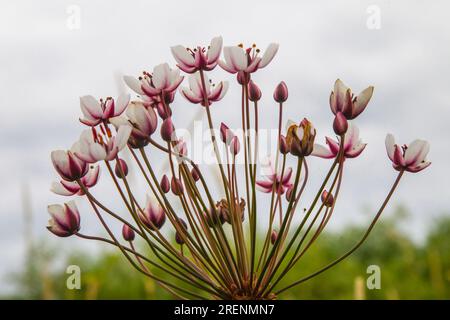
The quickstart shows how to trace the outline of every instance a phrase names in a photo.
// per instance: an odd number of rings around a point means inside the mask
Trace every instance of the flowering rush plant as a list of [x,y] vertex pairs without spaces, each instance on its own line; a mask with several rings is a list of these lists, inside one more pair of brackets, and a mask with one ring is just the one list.
[[[87,127],[69,150],[56,150],[51,153],[51,160],[61,180],[52,184],[52,191],[63,196],[82,196],[87,200],[107,233],[108,238],[81,233],[81,216],[74,201],[49,206],[50,220],[47,230],[60,237],[76,236],[83,239],[99,241],[117,247],[135,269],[152,279],[176,297],[182,299],[275,299],[281,293],[318,275],[334,266],[354,252],[366,239],[388,203],[405,172],[416,173],[431,165],[426,159],[429,148],[427,141],[415,140],[409,146],[396,144],[393,135],[386,136],[386,150],[397,176],[375,216],[360,240],[344,254],[311,274],[287,284],[281,281],[321,235],[332,217],[340,191],[346,160],[358,157],[367,146],[360,138],[355,121],[366,108],[373,94],[371,85],[356,96],[340,79],[335,82],[329,101],[333,117],[332,126],[337,138],[326,137],[326,146],[316,143],[316,130],[310,120],[288,121],[284,131],[283,112],[288,96],[288,86],[282,81],[273,92],[274,105],[278,108],[276,151],[273,157],[263,165],[259,162],[258,131],[259,103],[262,93],[254,79],[255,75],[270,64],[278,50],[278,45],[272,42],[263,53],[254,45],[246,49],[242,45],[222,47],[222,37],[215,37],[207,47],[186,48],[180,45],[170,48],[178,66],[172,68],[165,62],[138,77],[126,76],[123,81],[138,95],[132,102],[128,94],[102,99],[86,96],[79,98],[82,115],[80,122]],[[206,115],[215,160],[213,166],[203,167],[189,156],[185,140],[177,136],[176,126],[171,113],[184,111],[171,109],[178,92],[187,103],[200,105]],[[228,72],[237,75],[235,84],[241,92],[240,107],[239,134],[223,123],[215,129],[210,109],[223,98],[230,86],[225,80],[213,85],[207,74],[218,66]],[[307,202],[302,195],[309,179],[308,165],[315,157],[330,159],[330,166],[312,200]],[[95,187],[100,175],[100,165],[104,166],[109,176],[108,180],[117,190],[116,198],[124,204],[121,208],[109,208],[95,194]],[[171,166],[161,177],[156,174],[154,161],[149,159],[156,153],[162,154]],[[137,188],[126,178],[132,164],[145,181],[147,189]],[[212,191],[205,168],[220,172],[220,189]],[[267,197],[267,206],[258,205],[257,197]],[[126,162],[121,154],[127,148],[131,155]],[[137,199],[146,195],[148,200],[143,204]],[[287,166],[287,159],[297,164],[292,168]],[[180,86],[188,76],[188,87]],[[109,215],[108,221],[118,222],[115,227],[104,218]],[[297,211],[300,202],[306,209]],[[142,243],[139,248],[134,244],[138,240]],[[238,157],[244,160],[240,165],[237,161]]]

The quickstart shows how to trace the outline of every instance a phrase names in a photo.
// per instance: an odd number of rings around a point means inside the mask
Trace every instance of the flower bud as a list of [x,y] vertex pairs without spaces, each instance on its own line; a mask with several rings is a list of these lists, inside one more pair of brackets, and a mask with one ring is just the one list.
[[[184,238],[187,237],[187,236],[185,232],[185,236],[179,235],[181,234],[177,231],[176,230],[175,239],[177,243],[177,244],[181,245],[185,243]],[[186,232],[188,228],[186,223],[183,219],[179,218],[178,219],[182,227]]]
[[231,139],[230,148],[231,153],[235,156],[239,153],[240,149],[240,144],[239,140],[237,136],[234,136],[232,140]]
[[163,225],[165,223],[166,217],[164,210],[157,201],[156,199],[152,199],[148,198],[146,206],[140,215],[141,220],[144,224],[146,226],[151,230],[155,231],[160,229]]
[[69,202],[64,204],[64,206],[56,204],[48,206],[48,211],[51,217],[48,223],[47,229],[51,232],[57,236],[62,237],[67,237],[77,233],[80,229],[80,216],[78,210],[74,201]]
[[183,186],[180,180],[174,177],[172,177],[171,184],[171,189],[173,194],[179,196],[183,193]]
[[199,171],[197,167],[193,167],[191,171],[192,178],[193,178],[196,183],[200,178],[200,174]]
[[278,232],[275,230],[273,230],[271,234],[271,244],[274,245],[277,240],[278,236]]
[[170,117],[164,120],[161,126],[160,133],[161,131],[161,136],[164,141],[169,142],[173,139],[172,138],[175,129],[172,121]]
[[116,161],[115,169],[115,173],[117,177],[122,179],[128,175],[128,167],[126,163],[123,159],[118,159],[118,161]]
[[187,146],[186,142],[181,139],[179,139],[176,143],[174,147],[174,151],[175,151],[177,157],[185,157],[187,154]]
[[281,135],[280,137],[279,146],[280,144],[279,150],[280,148],[280,153],[284,155],[288,153],[289,151],[289,146],[287,145],[286,138],[285,136]]
[[321,199],[324,204],[324,206],[329,207],[333,206],[334,202],[334,198],[332,194],[330,194],[325,190],[324,190],[321,196]]
[[251,80],[250,81],[248,85],[248,88],[249,100],[253,102],[255,102],[259,101],[262,95],[260,88]]
[[221,123],[220,128],[220,135],[222,142],[228,145],[229,145],[233,137],[234,137],[234,133],[230,130],[228,126],[223,123]]
[[156,104],[156,109],[160,118],[164,120],[172,116],[172,111],[170,107],[168,106],[166,106],[162,103],[160,102]]
[[134,230],[129,227],[128,225],[124,224],[122,230],[122,235],[125,241],[133,241],[135,238],[135,234]]
[[288,90],[287,86],[284,81],[281,81],[277,86],[275,89],[273,96],[274,100],[279,103],[282,103],[286,101],[288,97]]
[[164,174],[161,180],[160,185],[161,188],[164,193],[168,193],[170,190],[170,183],[168,177]]
[[348,122],[346,118],[343,113],[339,111],[337,113],[333,122],[333,128],[335,133],[340,136],[345,134],[347,132],[348,126]]

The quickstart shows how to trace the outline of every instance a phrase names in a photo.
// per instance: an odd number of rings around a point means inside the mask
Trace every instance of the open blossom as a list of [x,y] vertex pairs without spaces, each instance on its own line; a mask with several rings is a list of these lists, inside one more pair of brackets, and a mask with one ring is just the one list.
[[153,68],[153,73],[144,72],[142,76],[137,79],[133,77],[129,76],[125,76],[124,80],[126,83],[132,90],[141,95],[145,95],[151,97],[162,95],[164,96],[167,93],[171,93],[175,91],[181,83],[184,77],[180,75],[180,69],[171,69],[167,63],[163,63],[158,65]]
[[336,115],[340,111],[349,120],[356,118],[359,114],[363,112],[370,100],[372,96],[374,88],[372,85],[363,90],[358,96],[354,96],[350,89],[339,79],[337,79],[334,85],[334,91],[331,92],[330,99],[330,105],[332,112]]
[[51,152],[51,159],[54,167],[63,180],[68,181],[74,181],[81,178],[87,174],[89,167],[87,163],[79,158],[73,154],[75,150],[73,146],[72,149],[68,151],[60,150],[56,150]]
[[80,118],[80,122],[86,125],[91,126],[95,126],[102,122],[107,122],[111,118],[116,117],[122,114],[129,103],[130,97],[128,94],[123,94],[118,97],[116,101],[110,97],[106,98],[105,100],[101,99],[98,101],[91,95],[84,96],[80,98],[80,107],[83,114],[85,118]]
[[226,93],[228,89],[228,81],[221,81],[216,85],[211,83],[206,75],[204,75],[205,86],[205,90],[203,90],[202,80],[199,72],[189,76],[189,88],[183,87],[180,91],[185,98],[192,103],[196,104],[201,103],[202,106],[205,106],[205,97],[209,103],[218,101],[222,99]]
[[192,49],[179,45],[171,47],[171,51],[174,57],[177,62],[178,67],[183,71],[187,73],[193,73],[200,70],[210,71],[216,67],[220,54],[222,47],[223,38],[219,36],[212,39],[207,49],[205,47],[197,46],[197,48]]
[[292,168],[287,168],[281,177],[281,172],[276,172],[271,160],[268,160],[263,169],[265,172],[264,177],[266,178],[263,180],[256,180],[256,187],[261,191],[265,193],[271,193],[275,189],[276,193],[281,195],[293,185],[291,181],[292,172]]
[[62,205],[56,204],[48,206],[48,211],[51,217],[47,229],[54,234],[60,237],[67,237],[72,235],[76,233],[80,230],[80,216],[78,210],[74,201],[69,202]]
[[[360,155],[365,148],[367,144],[362,142],[359,136],[359,130],[357,126],[349,123],[347,132],[344,138],[344,158],[354,158]],[[336,157],[339,152],[339,147],[340,143],[326,136],[326,141],[328,148],[318,144],[314,144],[314,149],[312,155],[319,157],[328,159]]]
[[426,157],[430,148],[429,142],[422,140],[414,140],[409,146],[407,145],[400,146],[395,144],[395,140],[392,134],[388,134],[385,141],[388,156],[392,162],[395,169],[399,171],[404,170],[414,173],[418,172],[428,167],[432,163],[428,161],[427,162]]
[[146,206],[143,210],[140,215],[141,221],[150,229],[155,231],[160,229],[163,225],[166,219],[166,216],[164,210],[157,201],[158,200],[148,197]]
[[[83,195],[84,193],[80,186],[77,182],[62,180],[58,182],[53,182],[51,186],[51,191],[57,194],[65,196],[71,196],[76,194],[79,195]],[[87,188],[93,187],[97,183],[100,173],[100,169],[98,165],[89,169],[88,173],[80,179],[81,183]]]
[[219,60],[219,64],[224,70],[234,74],[241,71],[247,73],[252,73],[258,70],[267,66],[271,62],[278,50],[279,45],[275,43],[271,43],[267,48],[261,58],[260,54],[260,50],[254,45],[250,48],[244,49],[242,45],[224,47],[223,51],[225,61]]
[[112,136],[110,132],[106,135],[103,134],[94,129],[90,130],[84,130],[81,135],[79,141],[76,142],[73,147],[75,155],[80,159],[88,163],[96,163],[97,161],[104,160],[108,161],[113,160],[126,145],[131,132],[131,126],[123,125],[118,128],[116,136]]

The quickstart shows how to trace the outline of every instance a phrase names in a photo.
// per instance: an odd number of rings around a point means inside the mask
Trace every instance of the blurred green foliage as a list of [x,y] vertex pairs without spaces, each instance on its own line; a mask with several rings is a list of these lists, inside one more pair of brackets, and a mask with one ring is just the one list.
[[[366,243],[350,257],[330,270],[280,295],[279,299],[450,299],[450,220],[449,216],[440,218],[429,232],[425,242],[420,245],[414,243],[401,228],[405,212],[400,208],[392,219],[383,219],[375,228]],[[62,257],[57,248],[52,248],[47,244],[38,244],[28,255],[24,269],[13,274],[12,278],[18,293],[4,298],[33,299],[169,299],[173,297],[152,281],[133,269],[116,249],[105,250],[99,255],[91,255],[78,251]],[[280,284],[280,288],[293,282],[327,264],[350,248],[364,232],[365,228],[352,226],[336,233],[328,232],[324,233]],[[72,264],[80,266],[82,271],[82,282],[80,290],[70,290],[66,288],[66,266]],[[371,275],[366,272],[369,265],[378,265],[381,271],[381,289],[369,290],[366,286],[366,279]]]

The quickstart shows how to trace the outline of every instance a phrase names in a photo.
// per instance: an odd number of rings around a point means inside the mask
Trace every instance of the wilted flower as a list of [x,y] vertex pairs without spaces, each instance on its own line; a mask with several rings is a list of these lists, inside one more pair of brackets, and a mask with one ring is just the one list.
[[154,97],[160,95],[164,95],[164,93],[170,93],[175,91],[178,87],[182,81],[184,77],[180,75],[180,69],[171,69],[167,63],[163,63],[154,67],[152,74],[144,72],[142,77],[138,79],[130,76],[125,76],[124,80],[126,83],[132,90],[141,95],[146,95],[150,97]]
[[[227,222],[231,224],[231,220],[229,207],[228,202],[224,199],[223,199],[216,203],[216,208],[218,211],[219,216],[225,220]],[[236,201],[235,206],[235,210],[241,218],[241,221],[244,221],[244,211],[246,203],[244,199],[241,198],[239,202]]]
[[80,230],[80,216],[78,210],[74,201],[70,201],[63,206],[58,204],[50,205],[48,207],[48,211],[51,216],[47,229],[54,234],[60,237],[67,237],[72,235],[76,233]]
[[267,48],[262,57],[259,56],[260,50],[256,48],[256,44],[249,48],[245,49],[244,50],[242,45],[224,47],[223,52],[225,61],[219,60],[219,65],[225,70],[231,73],[235,73],[240,71],[248,73],[252,73],[268,65],[276,54],[278,50],[279,44],[271,43]]
[[133,241],[135,238],[135,234],[134,230],[130,228],[127,224],[124,224],[122,230],[122,235],[125,241]]
[[395,169],[399,171],[404,170],[414,173],[418,172],[428,167],[432,163],[428,161],[427,162],[426,157],[430,148],[429,142],[422,140],[414,140],[409,146],[407,145],[400,146],[395,144],[395,140],[392,134],[388,134],[385,141],[387,153],[389,158],[392,162]]
[[339,79],[337,79],[334,85],[334,91],[331,92],[330,99],[330,105],[332,112],[336,115],[340,111],[349,120],[356,118],[359,114],[363,112],[371,98],[373,93],[374,87],[370,86],[362,91],[358,96],[354,96],[350,89]]
[[[357,126],[349,123],[348,130],[344,138],[344,158],[354,158],[360,155],[366,146],[368,144],[362,142],[359,136],[359,130]],[[318,144],[314,144],[314,149],[312,155],[326,159],[335,158],[339,152],[339,148],[340,142],[337,142],[330,138],[326,136],[326,141],[328,148]]]
[[211,208],[206,212],[204,213],[206,222],[207,222],[208,226],[212,228],[219,225],[223,224],[225,221],[224,216],[220,214],[220,211],[216,208]]
[[145,207],[140,214],[140,218],[143,223],[151,230],[155,231],[160,229],[164,224],[166,219],[166,215],[164,209],[160,205],[156,199],[151,199],[149,196]]
[[80,98],[80,105],[84,118],[80,118],[80,122],[89,126],[95,126],[102,122],[107,122],[111,118],[116,117],[122,114],[127,106],[129,102],[130,98],[129,94],[120,95],[116,101],[110,97],[106,98],[105,100],[101,99],[98,101],[91,95],[84,96]]
[[[71,196],[75,194],[79,195],[83,195],[84,193],[79,184],[74,181],[70,181],[62,180],[58,182],[53,182],[51,186],[51,191],[57,194],[65,196]],[[93,187],[97,183],[99,176],[100,170],[99,166],[95,166],[90,168],[87,174],[80,179],[81,183],[87,188]]]
[[57,150],[51,152],[51,159],[54,167],[63,180],[70,181],[74,181],[81,178],[87,174],[89,167],[87,163],[74,155],[74,147],[69,151]]
[[218,101],[222,99],[226,93],[228,88],[228,81],[221,81],[216,85],[211,83],[211,82],[205,74],[204,76],[206,95],[203,89],[202,79],[199,72],[189,76],[189,88],[183,87],[180,91],[185,98],[192,103],[196,104],[200,103],[202,106],[206,106],[205,103],[205,97],[209,104]]
[[292,168],[287,168],[281,177],[281,173],[277,173],[270,159],[268,159],[266,164],[262,167],[264,171],[264,175],[265,179],[256,181],[256,187],[261,191],[265,193],[271,193],[274,189],[276,193],[281,195],[293,185],[291,181],[292,172]]
[[123,125],[118,128],[116,136],[112,136],[110,133],[106,135],[102,132],[101,134],[95,129],[83,131],[78,142],[75,143],[73,149],[76,156],[80,159],[89,163],[94,163],[101,160],[109,161],[114,159],[118,154],[126,145],[131,132],[131,126]]
[[189,73],[193,73],[200,70],[210,71],[210,70],[214,69],[217,64],[220,54],[222,47],[222,37],[219,36],[212,39],[207,49],[203,47],[198,46],[197,48],[192,49],[179,45],[171,47],[171,51],[174,57],[177,62],[178,67],[183,71]]
[[289,149],[292,154],[296,156],[307,156],[311,154],[313,150],[314,143],[316,132],[314,127],[311,122],[304,118],[300,123],[300,125],[296,125],[293,121],[288,121],[288,126],[286,138],[286,142]]

